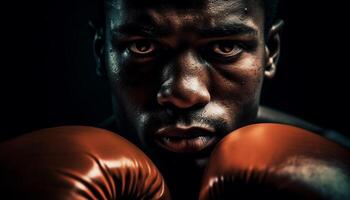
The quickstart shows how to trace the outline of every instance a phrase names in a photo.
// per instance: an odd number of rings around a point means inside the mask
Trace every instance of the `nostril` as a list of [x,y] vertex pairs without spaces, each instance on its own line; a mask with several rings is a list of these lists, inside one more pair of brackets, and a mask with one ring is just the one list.
[[209,102],[211,98],[206,83],[206,79],[202,77],[198,77],[198,75],[188,76],[179,76],[173,77],[162,84],[162,85],[158,92],[157,96],[157,100],[159,104],[164,106],[170,104],[174,106],[178,109],[185,109],[196,106],[201,106],[205,105]]
[[169,89],[170,88],[161,88],[158,93],[157,96],[157,100],[159,104],[164,106],[165,105],[169,104],[170,102],[169,100],[171,93]]
[[185,116],[192,112],[195,112],[202,109],[205,105],[201,104],[203,105],[198,104],[190,107],[184,108],[180,108],[177,106],[173,104],[169,103],[165,103],[162,105],[162,109],[168,116],[176,118],[180,116],[184,117]]
[[210,102],[210,96],[208,92],[200,91],[193,91],[189,92],[184,91],[178,92],[171,90],[167,89],[169,90],[161,90],[157,95],[157,100],[159,105],[171,108],[172,110],[173,108],[180,109],[185,109],[193,107],[202,107],[206,105],[206,104]]

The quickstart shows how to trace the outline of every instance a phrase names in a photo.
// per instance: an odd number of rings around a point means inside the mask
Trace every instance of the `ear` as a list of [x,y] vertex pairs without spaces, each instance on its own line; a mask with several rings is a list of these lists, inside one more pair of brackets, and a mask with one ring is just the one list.
[[265,48],[265,66],[264,73],[265,77],[269,78],[273,78],[276,72],[278,62],[280,54],[280,33],[284,25],[284,21],[280,19],[277,23],[273,24],[273,25],[269,31],[268,36],[268,40],[266,41]]
[[104,43],[103,36],[104,38],[103,32],[103,28],[101,27],[97,27],[93,22],[89,21],[89,25],[90,31],[92,35],[93,39],[93,53],[96,65],[96,72],[98,76],[104,77],[106,73],[105,68],[105,64],[104,59],[105,61],[104,54]]

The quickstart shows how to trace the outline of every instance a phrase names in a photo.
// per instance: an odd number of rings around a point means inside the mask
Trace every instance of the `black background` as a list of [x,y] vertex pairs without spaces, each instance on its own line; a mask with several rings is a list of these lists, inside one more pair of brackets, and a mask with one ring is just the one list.
[[[73,0],[51,0],[49,1],[23,1],[7,2],[2,6],[1,23],[1,47],[0,110],[1,114],[0,131],[0,139],[3,140],[35,129],[66,124],[93,124],[106,118],[111,114],[107,81],[96,76],[94,62],[92,55],[91,33],[88,26],[88,20],[95,15],[96,6],[93,1]],[[286,24],[282,37],[282,55],[276,78],[265,83],[262,99],[262,103],[289,113],[325,127],[334,129],[350,137],[349,114],[349,78],[348,70],[349,50],[348,11],[345,1],[320,1],[282,0],[280,7],[280,16],[285,20]]]

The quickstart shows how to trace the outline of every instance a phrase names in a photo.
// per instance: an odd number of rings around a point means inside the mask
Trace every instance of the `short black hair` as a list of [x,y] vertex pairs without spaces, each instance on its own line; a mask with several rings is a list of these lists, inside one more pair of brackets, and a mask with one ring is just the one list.
[[[277,12],[278,4],[279,0],[259,0],[262,4],[262,8],[264,9],[265,17],[265,23],[264,27],[265,31],[264,32],[266,38],[270,29],[275,22],[277,17]],[[105,19],[106,18],[101,19],[100,17],[105,15],[105,5],[106,1],[111,1],[109,0],[97,0],[99,5],[98,7],[100,8],[99,11],[101,15],[98,17],[97,24],[102,25],[103,25],[103,19]]]
[[278,4],[279,0],[262,0],[264,10],[265,14],[265,35],[268,34],[269,29],[270,29],[275,22],[277,17],[277,12]]

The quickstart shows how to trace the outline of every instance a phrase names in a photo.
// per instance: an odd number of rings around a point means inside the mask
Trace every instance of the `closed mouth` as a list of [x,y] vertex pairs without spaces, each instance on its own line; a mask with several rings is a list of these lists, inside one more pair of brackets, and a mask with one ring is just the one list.
[[218,140],[213,129],[200,127],[167,127],[161,129],[156,132],[156,142],[159,146],[168,150],[172,152],[183,153],[193,153],[201,151],[205,149],[213,144]]

